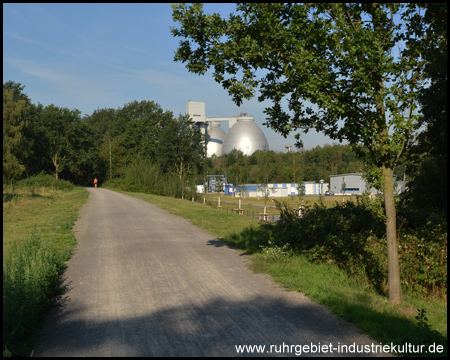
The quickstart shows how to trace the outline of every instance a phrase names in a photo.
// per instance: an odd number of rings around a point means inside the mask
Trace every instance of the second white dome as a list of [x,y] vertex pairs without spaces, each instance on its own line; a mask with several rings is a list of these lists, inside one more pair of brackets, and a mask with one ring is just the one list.
[[213,122],[208,126],[206,135],[207,151],[207,157],[211,157],[214,153],[217,156],[221,156],[223,152],[223,141],[226,135],[225,131],[220,127],[220,122]]

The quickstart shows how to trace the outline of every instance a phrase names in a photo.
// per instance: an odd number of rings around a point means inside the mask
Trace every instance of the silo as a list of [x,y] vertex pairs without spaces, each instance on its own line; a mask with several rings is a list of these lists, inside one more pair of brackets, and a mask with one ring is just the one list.
[[206,138],[207,144],[207,157],[211,157],[214,153],[217,156],[221,156],[223,152],[222,145],[223,145],[223,141],[226,135],[225,131],[220,127],[220,121],[212,121],[208,127],[207,132]]
[[226,154],[230,152],[234,149],[241,150],[246,155],[250,155],[259,150],[269,150],[268,142],[263,132],[254,121],[254,117],[248,116],[241,116],[243,117],[238,117],[236,123],[230,128],[223,141],[223,147],[222,145],[223,154]]

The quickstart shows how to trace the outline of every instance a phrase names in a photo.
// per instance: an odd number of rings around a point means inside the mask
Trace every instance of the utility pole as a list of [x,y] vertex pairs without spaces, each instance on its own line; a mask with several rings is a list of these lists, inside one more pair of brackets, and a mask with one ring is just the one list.
[[109,152],[110,168],[110,180],[112,180],[112,162],[111,147],[111,140],[109,135]]

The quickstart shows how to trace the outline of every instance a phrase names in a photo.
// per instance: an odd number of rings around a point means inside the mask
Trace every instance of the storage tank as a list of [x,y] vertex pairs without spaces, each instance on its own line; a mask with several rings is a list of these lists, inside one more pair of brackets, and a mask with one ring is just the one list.
[[241,116],[243,117],[238,117],[236,122],[227,133],[223,141],[222,150],[224,155],[230,152],[234,149],[241,150],[244,155],[250,155],[259,150],[269,150],[268,142],[263,132],[254,121],[254,117],[248,116]]
[[217,156],[221,156],[223,152],[222,145],[223,145],[223,141],[226,135],[225,131],[220,127],[220,122],[216,121],[212,121],[208,127],[207,132],[206,138],[207,146],[207,157],[211,157],[214,153]]

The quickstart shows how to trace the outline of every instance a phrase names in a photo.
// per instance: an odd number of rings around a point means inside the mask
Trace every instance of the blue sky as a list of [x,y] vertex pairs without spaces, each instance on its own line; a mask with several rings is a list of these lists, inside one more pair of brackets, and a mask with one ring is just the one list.
[[[152,100],[158,103],[163,109],[172,111],[174,115],[185,114],[187,100],[206,102],[206,115],[213,117],[238,115],[242,111],[254,116],[256,121],[268,138],[270,150],[285,151],[285,145],[294,145],[294,134],[286,139],[262,125],[266,116],[263,112],[265,105],[253,99],[237,107],[220,84],[216,83],[209,72],[202,77],[188,72],[183,63],[173,62],[174,53],[180,40],[171,36],[170,27],[176,25],[172,20],[172,10],[169,4],[115,4],[3,4],[3,82],[10,80],[26,86],[24,91],[34,103],[49,104],[80,110],[84,114],[91,114],[95,109],[110,108],[119,108],[132,101]],[[312,131],[302,136],[305,149],[334,142],[323,135]],[[209,13],[217,12],[226,17],[236,9],[234,4],[206,4],[204,10]],[[221,125],[226,132],[227,126]]]

